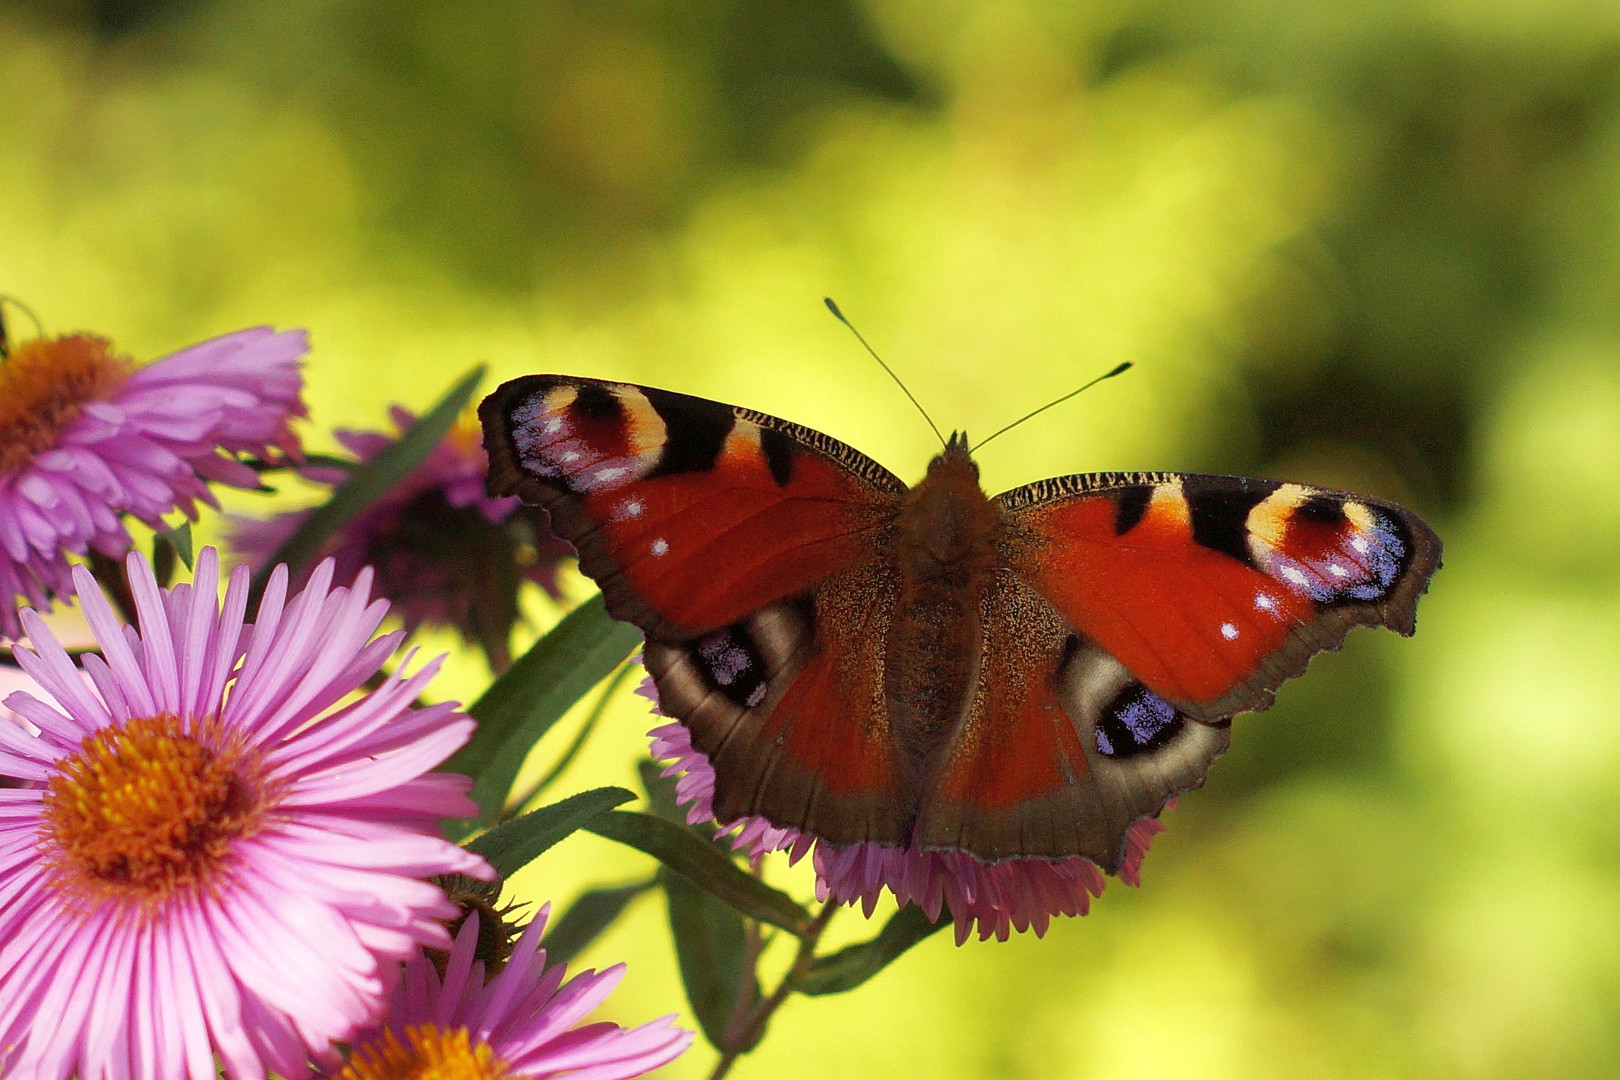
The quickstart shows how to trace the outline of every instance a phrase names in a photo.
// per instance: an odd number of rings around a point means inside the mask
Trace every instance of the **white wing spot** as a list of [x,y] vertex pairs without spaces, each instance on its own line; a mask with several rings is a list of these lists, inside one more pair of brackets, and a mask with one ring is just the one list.
[[547,418],[541,427],[542,432],[546,434],[553,434],[562,428],[564,421],[560,415],[554,415]]
[[1220,632],[1223,638],[1227,640],[1235,640],[1239,635],[1239,631],[1235,624],[1227,622],[1220,625]]
[[1293,583],[1297,585],[1304,586],[1308,584],[1308,579],[1304,572],[1294,566],[1286,566],[1281,569],[1281,576]]
[[1275,599],[1266,593],[1261,593],[1256,595],[1254,603],[1255,608],[1262,611],[1273,612],[1277,609],[1277,603]]
[[599,485],[611,484],[630,472],[629,468],[624,466],[613,466],[598,470],[593,479],[593,483]]
[[1331,562],[1328,566],[1329,572],[1336,577],[1343,578],[1348,576],[1348,570],[1340,564]]
[[1351,538],[1351,545],[1353,549],[1359,553],[1365,554],[1369,551],[1370,545],[1367,539],[1362,536],[1358,535]]
[[663,538],[657,538],[652,541],[649,549],[652,555],[656,557],[660,557],[666,554],[669,549],[669,543]]
[[630,499],[621,504],[620,509],[623,516],[627,518],[635,518],[640,516],[644,509],[642,503],[638,500],[634,499]]
[[571,464],[578,460],[580,456],[577,451],[568,450],[559,455],[560,460],[565,464]]

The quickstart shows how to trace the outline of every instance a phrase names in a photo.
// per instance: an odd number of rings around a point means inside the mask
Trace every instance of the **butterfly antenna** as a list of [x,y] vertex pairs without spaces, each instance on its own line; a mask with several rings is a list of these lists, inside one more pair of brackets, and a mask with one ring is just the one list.
[[911,392],[895,373],[880,357],[860,333],[844,315],[834,301],[829,297],[824,297],[824,303],[833,316],[846,326],[873,358],[900,388],[925,419],[944,448],[946,440],[933,420]]
[[1093,379],[1076,389],[1038,408],[996,431],[972,447],[969,453],[975,453],[989,442],[1045,411],[1065,402],[1098,383],[1122,374],[1134,365],[1128,361],[1120,364],[1108,372]]

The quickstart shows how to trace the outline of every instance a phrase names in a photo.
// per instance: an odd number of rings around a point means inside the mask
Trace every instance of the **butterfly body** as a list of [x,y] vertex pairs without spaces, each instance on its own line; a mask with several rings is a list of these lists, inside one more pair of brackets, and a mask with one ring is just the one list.
[[517,494],[550,510],[557,532],[579,548],[582,570],[601,584],[610,611],[646,631],[645,660],[666,711],[680,719],[715,770],[717,818],[761,817],[836,845],[869,843],[969,853],[979,859],[1088,857],[1110,871],[1120,866],[1127,829],[1198,783],[1227,743],[1231,716],[1268,705],[1277,686],[1356,625],[1380,624],[1411,634],[1417,600],[1439,563],[1440,542],[1416,515],[1380,500],[1273,481],[1163,473],[1064,476],[987,497],[963,436],[954,436],[914,487],[829,436],[763,414],[652,388],[562,376],[528,376],[503,385],[482,406],[493,494]]

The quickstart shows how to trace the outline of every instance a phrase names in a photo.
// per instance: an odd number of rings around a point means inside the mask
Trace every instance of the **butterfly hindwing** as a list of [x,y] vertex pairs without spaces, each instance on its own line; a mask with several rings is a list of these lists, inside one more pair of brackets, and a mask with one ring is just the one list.
[[1005,529],[1002,546],[1007,565],[1036,588],[1077,631],[1116,658],[1148,689],[1194,719],[1210,722],[1268,705],[1277,686],[1302,671],[1311,654],[1338,646],[1355,625],[1384,625],[1408,635],[1414,630],[1416,604],[1440,560],[1441,542],[1420,518],[1389,502],[1292,483],[1192,474],[1085,474],[1045,481],[999,495]]
[[982,652],[977,680],[959,726],[934,763],[917,826],[917,844],[929,849],[970,850],[979,858],[1087,856],[1109,872],[1119,869],[1129,827],[1141,817],[1157,815],[1169,798],[1200,784],[1211,762],[1227,747],[1228,726],[1195,723],[1146,689],[1112,655],[1077,636],[1056,609],[1017,576],[996,578],[981,599]]
[[906,487],[879,464],[834,439],[778,419],[705,399],[640,386],[564,376],[534,375],[506,382],[479,407],[490,461],[489,490],[500,495],[516,494],[549,510],[555,530],[579,550],[581,570],[601,584],[610,612],[667,641],[688,641],[739,622],[777,601],[807,593],[833,573],[874,557],[874,535]]
[[902,845],[908,836],[915,799],[913,781],[891,735],[884,684],[885,650],[896,585],[892,567],[873,561],[836,575],[806,600],[773,606],[741,623],[692,642],[664,643],[649,637],[645,661],[658,686],[662,709],[682,718],[696,747],[708,758],[715,771],[714,813],[721,822],[752,815],[841,844],[868,841]]

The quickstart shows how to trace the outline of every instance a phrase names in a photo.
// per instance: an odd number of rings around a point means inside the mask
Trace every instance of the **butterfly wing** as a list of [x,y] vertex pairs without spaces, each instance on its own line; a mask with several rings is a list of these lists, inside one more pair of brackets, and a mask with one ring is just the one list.
[[579,549],[581,570],[600,584],[610,612],[646,631],[645,662],[659,688],[661,708],[682,721],[716,770],[715,814],[723,822],[754,813],[831,838],[903,840],[914,796],[902,794],[882,697],[883,645],[895,587],[893,572],[877,558],[906,486],[882,466],[830,437],[770,416],[702,399],[641,386],[538,374],[507,382],[481,405],[492,493],[520,496],[549,510],[556,531]]
[[505,383],[481,404],[492,494],[515,495],[549,510],[555,531],[578,549],[581,570],[601,585],[610,612],[663,640],[691,640],[738,622],[780,600],[807,593],[832,573],[875,557],[876,536],[891,518],[905,485],[879,464],[827,436],[773,417],[704,399],[646,387],[564,376],[532,375]]
[[960,724],[932,766],[916,837],[924,847],[968,850],[983,858],[1086,855],[1113,872],[1124,860],[1126,832],[1138,817],[1157,814],[1173,795],[1197,786],[1227,744],[1232,714],[1267,706],[1280,683],[1301,671],[1315,651],[1337,648],[1353,625],[1382,625],[1410,635],[1417,601],[1440,560],[1441,542],[1418,517],[1388,502],[1305,486],[1239,478],[1155,473],[1082,475],[1045,481],[1000,495],[1002,517],[1001,562],[1007,570],[981,598],[982,654],[975,690]]
[[1409,636],[1414,631],[1417,602],[1440,563],[1441,541],[1421,519],[1389,501],[1290,483],[1220,476],[1150,473],[1079,475],[1045,481],[999,495],[1005,532],[1002,548],[1006,564],[1052,604],[1075,630],[1119,660],[1145,687],[1197,721],[1213,722],[1268,705],[1277,686],[1302,671],[1312,654],[1338,647],[1354,625],[1383,625]]

